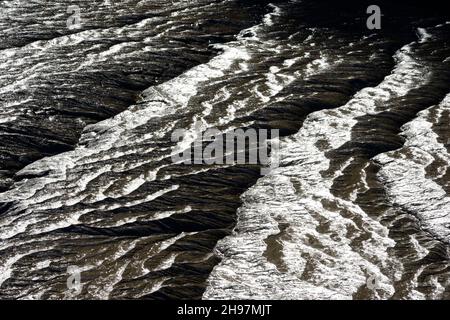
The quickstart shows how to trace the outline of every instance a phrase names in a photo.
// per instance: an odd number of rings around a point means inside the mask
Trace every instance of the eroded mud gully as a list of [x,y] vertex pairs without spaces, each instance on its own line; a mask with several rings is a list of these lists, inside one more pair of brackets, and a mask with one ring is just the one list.
[[[325,4],[315,1],[198,1],[125,1],[110,7],[100,5],[85,13],[81,30],[67,30],[58,12],[65,13],[65,4],[54,0],[49,6],[8,0],[0,22],[2,32],[0,93],[0,298],[71,299],[263,298],[268,299],[449,299],[449,291],[449,136],[450,23],[432,8],[385,4],[384,15],[389,17],[378,32],[366,29],[364,21],[365,3]],[[199,129],[218,128],[224,133],[237,128],[280,129],[280,167],[261,177],[261,165],[185,165],[172,162],[176,150],[191,148]],[[82,292],[73,292],[66,287],[68,266],[77,266],[81,271]],[[178,128],[190,132],[183,141],[173,142],[170,135]],[[366,286],[370,277],[376,277],[377,288]]]

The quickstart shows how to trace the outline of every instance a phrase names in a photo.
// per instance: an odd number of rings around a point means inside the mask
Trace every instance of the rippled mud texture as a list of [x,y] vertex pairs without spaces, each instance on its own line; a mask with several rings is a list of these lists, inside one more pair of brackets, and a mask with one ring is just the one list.
[[[448,178],[450,23],[431,3],[421,8],[410,2],[382,4],[383,29],[372,31],[365,27],[367,2],[273,1],[148,1],[77,3],[83,10],[81,30],[66,29],[67,2],[3,1],[0,22],[1,37],[0,162],[0,298],[57,299],[197,299],[237,298],[294,299],[448,299],[449,277],[449,255]],[[199,131],[214,127],[225,133],[235,128],[279,129],[281,134],[281,167],[261,178],[259,165],[185,165],[172,162],[171,155],[190,147]],[[81,268],[82,293],[78,294],[66,287],[69,265]],[[174,129],[186,129],[191,133],[179,142],[170,141]],[[369,277],[377,277],[377,288],[367,287]]]

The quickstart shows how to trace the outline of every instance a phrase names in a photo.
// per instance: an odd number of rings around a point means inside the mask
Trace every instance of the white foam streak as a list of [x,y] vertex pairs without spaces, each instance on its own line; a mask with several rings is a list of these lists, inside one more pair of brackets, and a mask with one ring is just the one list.
[[[439,238],[450,243],[450,197],[436,180],[442,177],[450,167],[450,156],[445,145],[438,141],[438,136],[433,130],[433,121],[430,113],[438,110],[435,120],[444,115],[444,111],[450,110],[450,95],[448,95],[439,106],[435,106],[419,113],[417,118],[402,127],[402,134],[406,139],[404,147],[399,150],[380,155],[374,159],[382,165],[379,175],[385,183],[391,201],[419,218],[424,228]],[[438,159],[441,164],[436,176],[428,176],[426,169]]]
[[[377,106],[392,98],[404,95],[412,89],[421,85],[426,79],[424,66],[415,62],[410,53],[410,46],[406,46],[396,54],[397,66],[377,87],[363,89],[344,106],[337,109],[316,112],[307,117],[300,132],[281,141],[281,165],[270,174],[262,178],[242,196],[244,205],[239,209],[237,226],[232,235],[219,242],[215,252],[224,259],[212,272],[204,299],[350,299],[366,282],[370,274],[379,275],[380,289],[373,293],[377,298],[388,297],[394,292],[391,276],[387,276],[385,269],[402,267],[387,255],[387,250],[395,245],[389,237],[387,228],[369,217],[361,208],[349,201],[335,197],[330,192],[333,181],[351,160],[350,159],[329,178],[321,174],[329,168],[329,159],[324,155],[327,151],[338,148],[351,139],[351,131],[359,116],[377,113]],[[267,242],[274,236],[278,237],[279,249]],[[360,245],[355,247],[354,240],[365,235],[368,240],[362,240]],[[323,150],[317,146],[319,141],[326,141],[327,149]],[[317,63],[319,67],[325,63]]]

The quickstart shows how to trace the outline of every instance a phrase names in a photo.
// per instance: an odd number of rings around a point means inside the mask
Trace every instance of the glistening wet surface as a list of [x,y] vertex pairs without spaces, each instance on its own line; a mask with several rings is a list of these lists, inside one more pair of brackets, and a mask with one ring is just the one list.
[[[380,30],[366,29],[366,2],[333,3],[317,1],[168,1],[164,0],[95,2],[69,1],[83,10],[81,28],[67,29],[67,2],[10,0],[1,2],[0,28],[0,298],[51,299],[449,299],[450,275],[449,245],[450,237],[449,198],[450,19],[432,5],[421,6],[401,1],[395,4],[380,3],[384,21]],[[278,129],[280,133],[279,167],[262,177],[260,164],[185,164],[173,162],[173,154],[191,147],[201,131],[216,127],[223,134],[235,129]],[[77,266],[81,272],[81,292],[67,288],[68,267]],[[178,128],[188,133],[181,142],[170,138]],[[376,279],[376,286],[368,286],[368,279]]]

